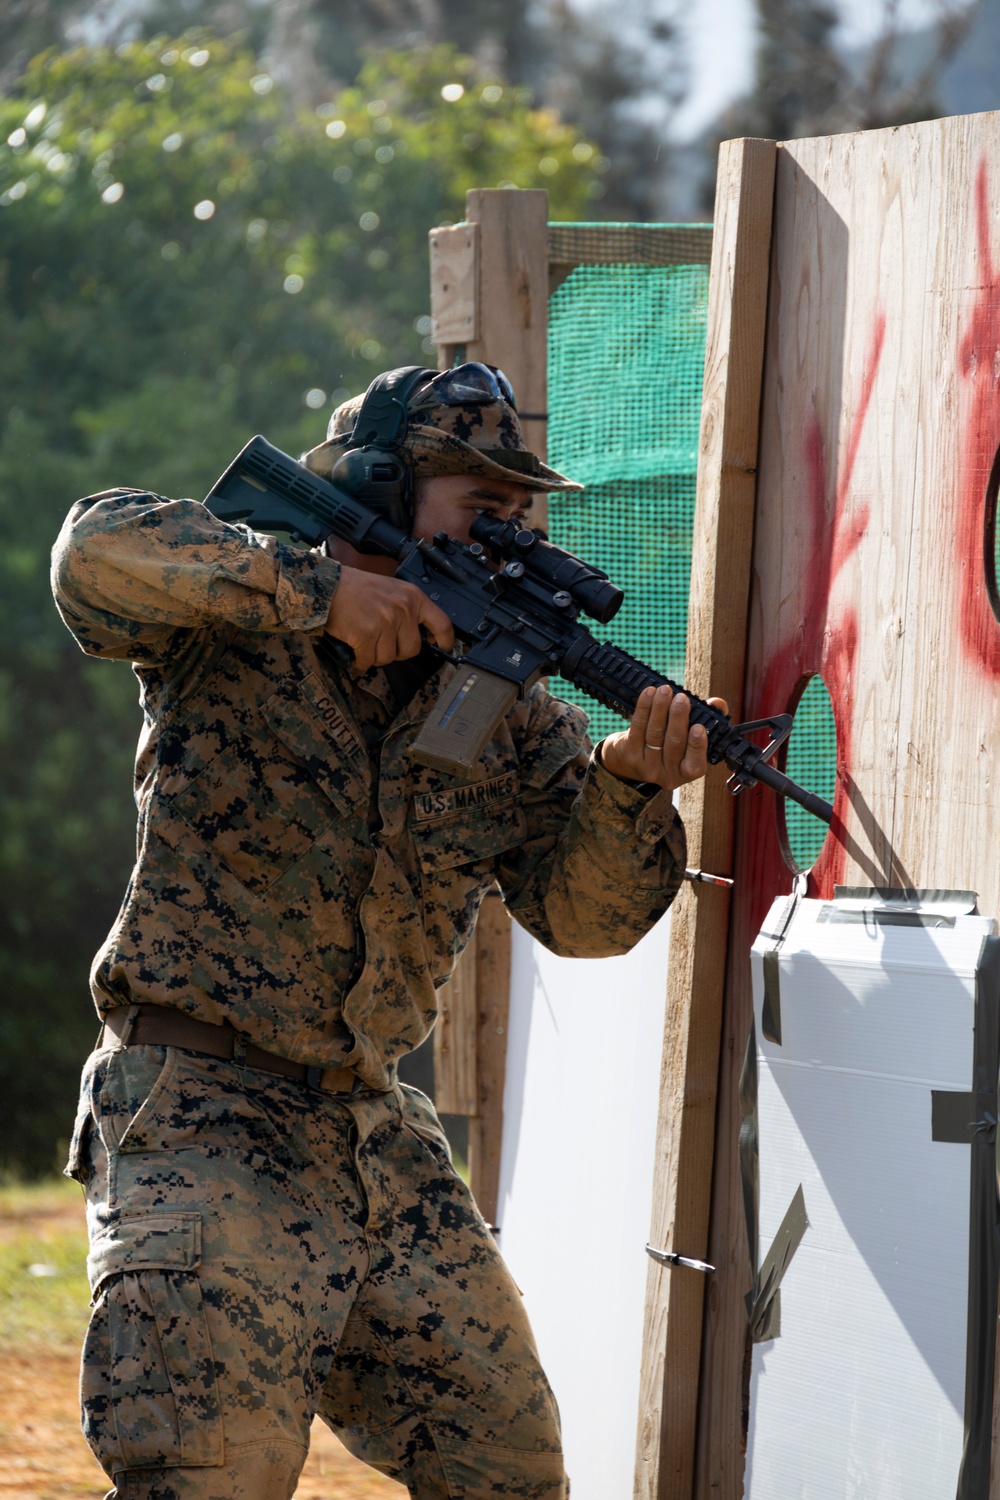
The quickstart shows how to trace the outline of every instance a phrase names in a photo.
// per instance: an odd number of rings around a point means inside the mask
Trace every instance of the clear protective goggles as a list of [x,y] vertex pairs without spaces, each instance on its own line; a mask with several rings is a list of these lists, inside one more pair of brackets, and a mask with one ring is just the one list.
[[413,411],[431,408],[440,405],[462,407],[494,404],[502,401],[516,411],[516,399],[510,382],[501,369],[479,362],[468,362],[454,367],[434,377],[409,403],[409,409]]

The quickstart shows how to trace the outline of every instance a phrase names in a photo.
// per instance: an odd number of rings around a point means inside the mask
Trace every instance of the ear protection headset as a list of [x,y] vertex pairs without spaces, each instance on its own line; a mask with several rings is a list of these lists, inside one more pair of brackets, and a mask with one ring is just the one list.
[[345,450],[332,469],[331,482],[342,487],[406,532],[411,531],[415,506],[413,468],[403,450],[408,424],[408,403],[415,389],[439,372],[425,367],[406,366],[378,375],[368,388],[354,427],[345,445]]

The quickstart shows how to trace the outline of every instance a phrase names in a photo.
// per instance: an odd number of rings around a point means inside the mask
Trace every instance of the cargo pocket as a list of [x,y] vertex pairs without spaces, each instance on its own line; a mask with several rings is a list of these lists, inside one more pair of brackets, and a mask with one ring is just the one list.
[[198,1272],[201,1258],[201,1216],[197,1213],[153,1213],[119,1219],[94,1239],[87,1268],[96,1303],[84,1346],[81,1390],[86,1437],[107,1472],[144,1467],[185,1467],[222,1465],[224,1458],[222,1411],[215,1365]]
[[569,1490],[561,1452],[548,1451],[522,1451],[499,1445],[466,1441],[444,1436],[435,1429],[435,1440],[451,1493],[467,1500],[482,1500],[499,1495],[516,1497],[520,1500],[566,1500]]

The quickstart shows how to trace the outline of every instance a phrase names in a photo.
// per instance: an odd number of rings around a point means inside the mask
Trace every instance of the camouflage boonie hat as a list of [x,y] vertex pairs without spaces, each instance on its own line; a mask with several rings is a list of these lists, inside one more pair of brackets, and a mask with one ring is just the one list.
[[[411,453],[414,471],[417,478],[461,474],[516,482],[533,491],[581,491],[584,486],[547,466],[527,449],[515,410],[503,400],[481,405],[458,406],[439,404],[420,409],[420,390],[410,401],[411,414],[404,446]],[[365,398],[361,394],[339,405],[330,419],[326,441],[305,454],[302,461],[319,475],[328,479],[353,430]]]

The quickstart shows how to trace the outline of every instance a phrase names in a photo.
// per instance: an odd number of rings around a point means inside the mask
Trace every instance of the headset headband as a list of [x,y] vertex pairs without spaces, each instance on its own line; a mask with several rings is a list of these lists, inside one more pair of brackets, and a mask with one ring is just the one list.
[[435,370],[417,366],[403,366],[378,376],[369,386],[350,437],[345,445],[345,450],[362,447],[395,448],[405,441],[408,421],[408,402],[417,386],[437,374]]

